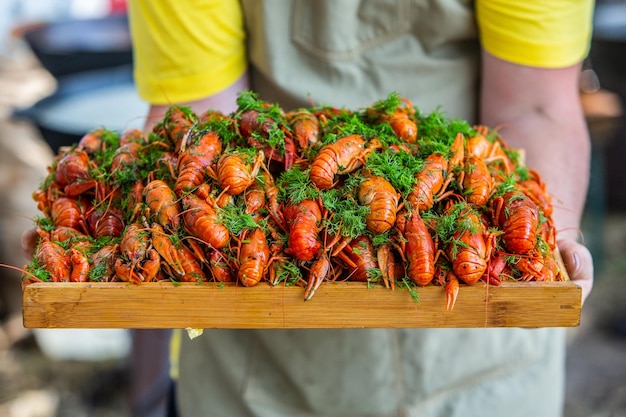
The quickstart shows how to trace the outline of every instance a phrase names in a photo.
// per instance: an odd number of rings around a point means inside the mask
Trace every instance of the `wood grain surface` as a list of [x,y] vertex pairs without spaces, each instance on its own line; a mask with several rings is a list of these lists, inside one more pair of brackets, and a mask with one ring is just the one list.
[[304,289],[300,287],[271,286],[265,282],[253,287],[209,283],[198,284],[150,283],[135,285],[123,283],[39,283],[27,285],[23,292],[23,321],[26,328],[193,328],[201,329],[218,328],[407,328],[474,327],[574,327],[579,325],[582,305],[582,289],[570,281],[564,282],[504,282],[499,287],[482,283],[471,286],[461,286],[456,305],[452,311],[446,311],[444,288],[432,285],[418,289],[414,298],[408,290],[398,288],[394,290],[353,282],[324,283],[310,301],[303,301]]

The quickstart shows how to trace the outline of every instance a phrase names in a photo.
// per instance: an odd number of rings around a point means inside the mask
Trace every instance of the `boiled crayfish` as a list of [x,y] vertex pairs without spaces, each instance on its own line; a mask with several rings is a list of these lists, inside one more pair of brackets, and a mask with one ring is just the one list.
[[379,283],[388,288],[439,285],[445,288],[447,310],[452,308],[464,285],[473,285],[480,281],[496,285],[505,280],[558,280],[564,277],[556,262],[556,232],[552,218],[552,200],[539,174],[520,165],[521,159],[492,128],[446,119],[437,112],[423,114],[408,100],[394,94],[363,109],[352,110],[321,106],[284,111],[276,104],[265,102],[249,91],[239,95],[237,110],[228,115],[211,109],[199,115],[184,106],[172,106],[149,134],[132,129],[119,133],[100,128],[86,134],[77,145],[64,150],[55,159],[46,178],[32,196],[42,214],[36,221],[39,243],[32,262],[25,270],[24,281],[124,281],[137,284],[153,281],[234,282],[247,286],[285,282],[302,287],[305,299],[310,300],[324,282],[344,280]]

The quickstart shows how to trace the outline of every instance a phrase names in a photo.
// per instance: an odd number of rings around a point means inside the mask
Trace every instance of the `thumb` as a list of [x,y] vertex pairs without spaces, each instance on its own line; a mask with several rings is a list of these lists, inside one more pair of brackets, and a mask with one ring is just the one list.
[[594,278],[594,272],[593,259],[591,253],[587,247],[571,239],[558,240],[558,247],[570,280],[582,288],[582,301],[584,302],[592,290]]

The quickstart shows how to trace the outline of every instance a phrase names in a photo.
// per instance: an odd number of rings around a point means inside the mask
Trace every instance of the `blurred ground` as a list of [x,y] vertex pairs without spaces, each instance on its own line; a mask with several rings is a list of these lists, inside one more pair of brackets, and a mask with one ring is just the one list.
[[[20,273],[4,268],[0,272],[0,416],[15,417],[89,416],[93,417],[130,416],[128,404],[129,376],[126,357],[115,357],[104,360],[55,359],[45,355],[37,341],[21,324],[21,304]],[[585,234],[594,244],[595,256],[602,261],[597,267],[596,285],[584,308],[580,327],[571,330],[567,363],[567,390],[566,417],[626,417],[626,259],[622,256],[626,249],[626,212],[603,212],[602,207],[590,213]],[[27,53],[19,52],[0,65],[0,262],[21,267],[26,261],[21,254],[20,239],[22,231],[31,225],[32,217],[38,214],[30,196],[39,184],[52,157],[38,133],[29,123],[10,119],[11,107],[30,105],[54,90],[54,82]]]
[[626,250],[626,213],[612,213],[605,220],[605,245],[604,264],[596,274],[594,289],[585,304],[581,320],[581,326],[572,330],[567,359],[567,388],[566,417],[626,417],[626,259],[623,254]]

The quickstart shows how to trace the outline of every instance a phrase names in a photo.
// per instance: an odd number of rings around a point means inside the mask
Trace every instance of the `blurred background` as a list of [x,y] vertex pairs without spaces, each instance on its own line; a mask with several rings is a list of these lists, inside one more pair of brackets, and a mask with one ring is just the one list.
[[[39,214],[30,194],[38,187],[59,147],[74,144],[87,131],[103,126],[116,130],[142,126],[147,107],[136,94],[132,80],[132,50],[128,31],[125,0],[1,0],[0,10],[0,263],[20,267],[26,263],[20,244],[21,235]],[[626,54],[626,1],[598,1],[594,21],[594,35],[591,52],[581,76],[581,99],[586,112],[593,143],[592,177],[583,230],[584,240],[595,255],[596,285],[584,308],[580,327],[569,330],[566,417],[626,417],[626,228]],[[22,327],[20,271],[0,267],[0,416],[13,417],[92,416],[131,416],[129,405],[129,367],[130,335],[128,330],[29,330]]]

